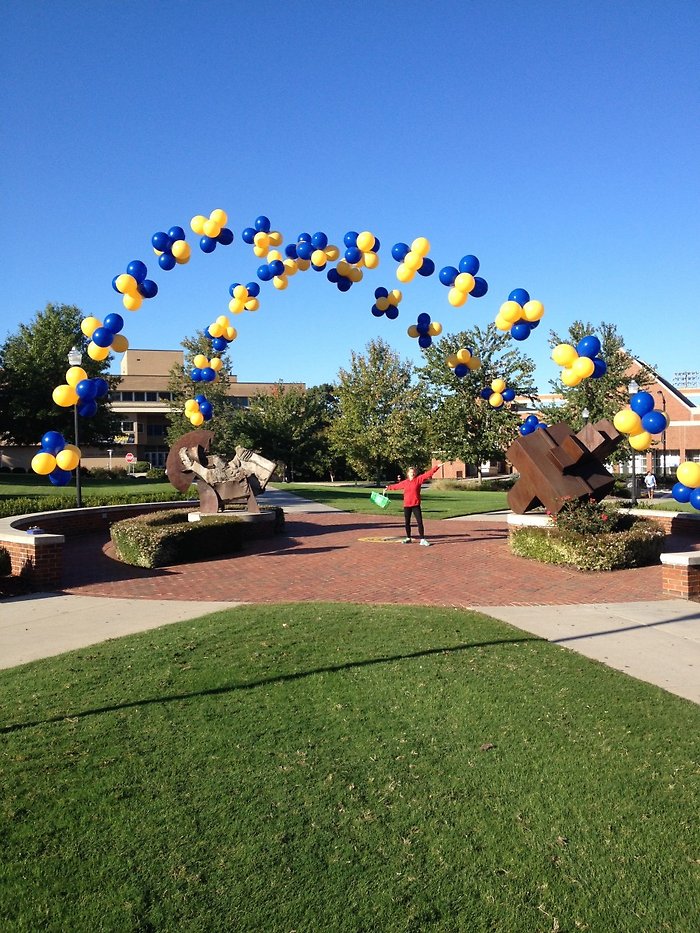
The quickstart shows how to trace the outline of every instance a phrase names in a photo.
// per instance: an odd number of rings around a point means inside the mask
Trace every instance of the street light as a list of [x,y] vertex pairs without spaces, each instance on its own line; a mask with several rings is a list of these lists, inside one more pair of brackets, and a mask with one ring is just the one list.
[[[82,352],[75,346],[68,352],[68,362],[71,367],[80,366],[82,362]],[[79,459],[76,469],[76,503],[78,508],[82,508],[81,481],[81,476],[80,472],[81,466]],[[78,414],[77,401],[74,407],[74,430],[75,446],[79,449],[79,437]]]
[[[637,505],[636,488],[637,490],[636,481],[636,453],[634,449],[632,449],[632,486],[631,505],[633,506]],[[632,398],[639,390],[639,385],[633,378],[628,385],[628,393]]]
[[667,426],[666,409],[666,402],[664,393],[660,390],[657,390],[657,394],[661,396],[662,406],[665,422],[664,428],[662,434],[662,478],[665,482],[666,470],[667,449],[666,446],[666,430]]
[[590,414],[589,410],[585,407],[583,407],[581,414],[585,425],[587,423],[589,418]]

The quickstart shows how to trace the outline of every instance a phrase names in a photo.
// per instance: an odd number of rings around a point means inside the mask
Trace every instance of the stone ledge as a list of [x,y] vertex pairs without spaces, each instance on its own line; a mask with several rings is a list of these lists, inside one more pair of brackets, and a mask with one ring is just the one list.
[[665,553],[661,554],[660,558],[661,564],[676,567],[700,567],[700,551],[686,551],[688,552]]

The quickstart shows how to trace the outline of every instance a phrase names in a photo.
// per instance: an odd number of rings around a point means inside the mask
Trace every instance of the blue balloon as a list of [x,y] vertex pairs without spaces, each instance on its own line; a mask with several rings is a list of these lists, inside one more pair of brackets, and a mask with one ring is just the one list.
[[379,287],[375,289],[374,295],[375,299],[382,298],[387,298],[389,294],[388,290],[384,287]]
[[268,264],[261,264],[258,268],[256,273],[259,279],[264,282],[269,281],[273,278],[273,273],[272,273]]
[[383,316],[384,312],[378,308],[376,304],[374,304],[371,309],[372,316],[379,317]]
[[435,264],[433,260],[428,257],[424,257],[421,265],[417,270],[419,274],[425,277],[432,275],[435,271]]
[[167,252],[163,252],[158,258],[158,262],[160,267],[165,271],[169,271],[173,269],[176,264],[176,260],[171,254]]
[[241,237],[244,242],[249,245],[253,245],[255,235],[257,231],[251,227],[246,227],[242,232]]
[[362,258],[362,251],[358,247],[354,246],[355,247],[350,247],[345,250],[344,257],[347,262],[353,264],[358,263]]
[[326,234],[322,231],[318,231],[313,234],[311,239],[311,243],[314,249],[318,249],[325,250],[328,244],[328,238]]
[[171,227],[168,231],[168,235],[173,242],[181,240],[185,240],[186,236],[184,229],[180,226],[176,226]]
[[95,385],[95,398],[101,398],[107,395],[109,391],[109,384],[106,379],[101,377],[97,377],[91,380]]
[[96,413],[98,408],[97,403],[94,398],[80,402],[77,406],[77,412],[82,417],[88,418],[93,417]]
[[193,382],[200,382],[202,379],[201,374],[201,370],[197,367],[193,367],[190,372],[190,377]]
[[325,270],[326,266],[325,264],[323,265],[318,265],[312,262],[311,267],[314,271],[321,272]]
[[459,378],[463,378],[469,373],[469,368],[466,364],[462,363],[458,363],[453,370],[454,374]]
[[548,425],[544,422],[540,422],[537,424],[537,428],[540,429],[547,429]]
[[537,428],[537,424],[528,424],[527,420],[521,424],[519,430],[520,434],[524,436],[534,432]]
[[401,242],[394,244],[391,251],[392,257],[398,262],[402,262],[405,257],[410,250],[408,244]]
[[689,503],[692,489],[677,481],[672,488],[671,493],[674,500],[680,503]]
[[380,239],[379,238],[375,236],[375,241],[372,250],[372,252],[378,253],[380,249],[381,245]]
[[43,451],[55,456],[59,452],[64,449],[66,443],[65,439],[61,433],[54,430],[50,430],[45,433],[41,440],[41,446]]
[[474,276],[479,271],[480,265],[478,258],[472,255],[466,255],[459,261],[459,273],[467,273]]
[[234,235],[232,231],[228,228],[224,227],[221,230],[217,238],[218,242],[222,245],[226,246],[231,244],[234,239]]
[[424,324],[428,325],[431,321],[431,316],[424,312],[419,314],[417,318],[417,325]]
[[607,370],[607,363],[601,358],[597,358],[593,360],[594,364],[594,371],[592,375],[594,379],[600,378],[606,374]]
[[116,284],[119,277],[118,275],[114,277],[113,276],[112,285],[113,289],[118,293],[121,294],[118,289]]
[[448,266],[441,269],[438,276],[441,283],[448,287],[452,286],[458,274],[458,269],[453,266]]
[[298,258],[297,245],[289,243],[285,248],[285,257],[295,260]]
[[195,396],[195,400],[201,407],[201,404],[208,401],[206,395],[203,394],[199,394]]
[[488,284],[485,279],[477,276],[475,278],[475,285],[470,294],[472,298],[476,298],[483,297],[487,293],[488,289]]
[[246,286],[248,293],[250,297],[258,297],[260,293],[260,285],[256,282],[249,282]]
[[124,319],[119,313],[110,313],[105,316],[103,323],[103,327],[115,334],[119,333],[124,328]]
[[80,398],[85,401],[89,401],[96,398],[97,388],[94,380],[88,378],[84,380],[79,381],[75,387],[75,391]]
[[480,397],[485,400],[488,400],[491,396],[493,390],[489,387],[485,387],[487,388],[482,389],[480,393]]
[[526,321],[518,321],[510,328],[510,336],[517,341],[522,341],[528,338],[530,334],[530,324]]
[[215,250],[217,243],[217,239],[206,236],[201,236],[199,243],[201,251],[207,254],[211,253]]
[[661,411],[653,410],[643,415],[641,420],[643,429],[651,434],[660,434],[667,428],[667,421],[665,416]]
[[355,231],[349,231],[345,233],[343,239],[344,245],[349,248],[350,247],[355,247],[357,244],[357,240],[359,233]]
[[134,278],[139,285],[147,277],[147,267],[141,260],[133,260],[127,265],[126,272]]
[[514,389],[510,388],[507,388],[503,391],[502,396],[505,402],[512,402],[515,398],[516,394]]
[[220,336],[212,339],[212,347],[214,351],[218,352],[222,352],[226,350],[229,343],[224,336]]
[[421,321],[419,320],[416,325],[415,325],[419,335],[424,336],[428,335],[429,328],[430,326],[430,322]]
[[297,243],[297,250],[298,258],[309,261],[314,250],[310,241],[303,240]]
[[66,486],[72,477],[72,472],[56,467],[49,475],[49,479],[52,484],[56,486]]
[[421,334],[418,338],[419,345],[422,349],[426,349],[432,345],[432,337],[427,334]]
[[327,271],[327,278],[331,283],[336,284],[340,280],[340,276],[335,266]]
[[203,400],[199,405],[200,411],[207,420],[212,417],[213,412],[213,408],[212,404],[207,400]]
[[[234,294],[234,290],[241,284],[238,282],[233,282],[229,287],[229,293],[232,298]],[[211,333],[210,335],[209,330],[207,327],[207,336],[211,337]]]
[[171,241],[169,236],[164,231],[157,231],[152,237],[151,241],[153,248],[161,252],[165,253],[169,251],[171,247]]
[[138,291],[144,298],[149,299],[154,298],[158,293],[158,287],[156,282],[147,278],[145,281],[138,285]]
[[311,235],[307,232],[301,232],[297,238],[298,243],[303,242],[311,243]]
[[386,316],[389,320],[395,320],[399,315],[399,308],[393,305],[390,305],[385,312]]
[[523,288],[516,288],[511,291],[508,297],[508,299],[516,302],[522,306],[530,301],[530,294]]
[[215,381],[216,377],[216,371],[209,367],[203,367],[201,370],[201,380],[204,382],[211,382]]
[[523,423],[528,424],[534,428],[536,427],[539,422],[538,415],[532,414],[526,417]]
[[284,274],[285,270],[284,263],[280,260],[273,260],[269,264],[269,268],[273,276],[280,276]]
[[98,346],[104,348],[110,347],[113,341],[115,334],[109,329],[103,326],[94,329],[90,339]]
[[650,393],[643,391],[639,391],[631,396],[629,404],[632,410],[642,417],[646,414],[654,409],[654,398]]
[[540,318],[539,320],[527,322],[531,331],[535,329],[540,326],[541,320]]
[[340,277],[337,283],[337,288],[342,292],[347,292],[352,286],[352,280],[344,277]]
[[269,219],[264,215],[259,215],[256,219],[254,223],[255,229],[258,232],[262,232],[269,233],[271,228],[271,223]]
[[689,501],[693,508],[700,510],[700,487],[699,487],[692,490],[690,494]]
[[600,339],[594,335],[588,335],[581,339],[576,346],[576,350],[579,356],[587,357],[594,360],[602,350]]

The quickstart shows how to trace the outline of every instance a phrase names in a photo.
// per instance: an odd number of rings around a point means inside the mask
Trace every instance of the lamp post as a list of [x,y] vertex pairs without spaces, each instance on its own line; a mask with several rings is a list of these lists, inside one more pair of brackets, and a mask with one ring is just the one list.
[[663,414],[664,414],[665,424],[662,434],[662,478],[665,482],[666,472],[667,449],[666,446],[666,430],[667,426],[666,411],[666,402],[664,393],[660,390],[657,390],[657,394],[661,397]]
[[[70,366],[80,366],[82,362],[82,352],[75,346],[68,352],[68,361]],[[82,507],[80,463],[80,458],[76,467],[76,503],[78,508]],[[74,406],[74,433],[75,445],[79,450],[79,438],[78,411],[77,402]]]
[[[637,490],[636,479],[636,451],[632,448],[632,486],[631,505],[636,507],[637,503],[636,488]],[[634,396],[639,390],[639,385],[633,378],[628,385],[628,393],[630,397]]]
[[590,413],[587,407],[583,407],[581,414],[583,419],[584,425],[587,424],[590,416]]

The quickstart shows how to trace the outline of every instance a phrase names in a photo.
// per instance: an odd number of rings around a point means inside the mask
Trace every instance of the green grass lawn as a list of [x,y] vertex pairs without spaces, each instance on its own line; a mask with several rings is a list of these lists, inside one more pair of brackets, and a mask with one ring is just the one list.
[[316,931],[590,931],[594,933],[695,932],[700,914],[697,757],[700,711],[695,705],[474,612],[402,607],[305,604],[234,609],[0,673],[2,857],[0,861],[0,928],[4,931]]
[[[124,495],[125,498],[131,495],[153,494],[155,500],[163,493],[172,494],[175,490],[169,482],[150,482],[141,478],[129,478],[110,480],[85,477],[80,480],[83,499],[89,504],[90,496]],[[47,478],[33,474],[0,474],[0,499],[43,496],[50,497],[75,495],[75,481],[64,487],[54,487]]]

